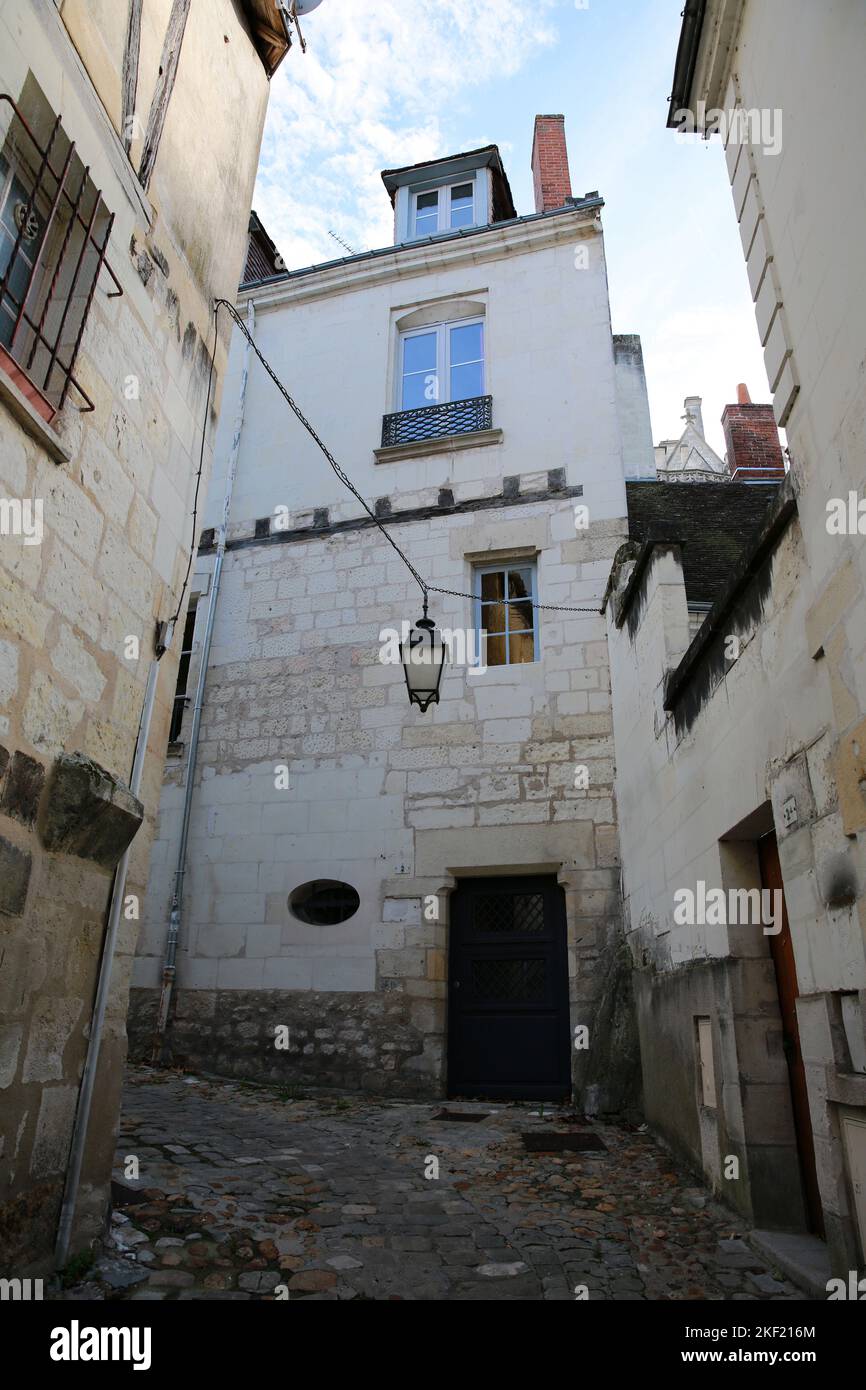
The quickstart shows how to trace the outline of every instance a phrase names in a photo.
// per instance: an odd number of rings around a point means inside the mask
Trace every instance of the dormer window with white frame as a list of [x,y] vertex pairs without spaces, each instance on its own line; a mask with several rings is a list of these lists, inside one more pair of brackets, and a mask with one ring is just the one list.
[[517,214],[498,148],[492,145],[453,156],[383,171],[382,178],[394,207],[394,239],[397,247],[433,237],[451,237],[470,230],[478,230],[515,218]]
[[476,225],[475,203],[476,199],[475,180],[471,180],[411,193],[410,227],[414,239]]

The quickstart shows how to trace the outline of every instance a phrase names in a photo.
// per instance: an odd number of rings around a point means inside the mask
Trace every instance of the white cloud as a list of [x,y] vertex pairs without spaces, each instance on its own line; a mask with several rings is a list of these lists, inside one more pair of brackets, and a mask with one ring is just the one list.
[[256,209],[291,269],[343,254],[327,233],[331,228],[358,250],[388,245],[393,235],[390,205],[380,178],[381,168],[402,166],[453,152],[451,142],[464,149],[492,141],[488,132],[462,129],[457,121],[464,93],[489,79],[513,76],[541,49],[556,41],[550,17],[557,0],[537,0],[532,10],[516,7],[511,0],[402,0],[328,0],[304,22],[307,55],[295,45],[274,79],[255,197]]
[[[254,205],[291,269],[344,255],[329,228],[356,250],[387,246],[393,238],[392,212],[379,172],[496,141],[507,158],[511,145],[486,124],[488,111],[501,110],[502,99],[524,106],[527,136],[533,109],[566,110],[576,191],[597,186],[608,201],[604,216],[614,331],[642,335],[655,440],[680,434],[683,396],[701,394],[707,437],[719,453],[725,450],[719,420],[725,404],[735,400],[737,382],[747,381],[754,401],[771,400],[721,150],[716,145],[683,146],[663,127],[674,31],[647,52],[621,51],[618,29],[597,26],[593,45],[575,48],[574,89],[554,85],[548,107],[535,105],[545,52],[553,72],[551,45],[574,40],[569,0],[539,0],[520,8],[510,0],[327,0],[302,23],[309,48],[305,56],[295,44],[273,82]],[[515,78],[509,96],[498,90],[492,107],[484,85]],[[611,66],[610,81],[594,87],[594,74]],[[624,115],[622,92],[630,96]]]

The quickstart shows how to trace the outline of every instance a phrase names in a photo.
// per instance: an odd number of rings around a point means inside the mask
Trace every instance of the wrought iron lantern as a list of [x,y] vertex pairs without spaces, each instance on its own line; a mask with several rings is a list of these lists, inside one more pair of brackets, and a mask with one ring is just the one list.
[[439,689],[445,657],[445,646],[433,620],[429,618],[427,596],[425,591],[424,600],[424,615],[411,628],[405,641],[400,644],[400,651],[410,702],[418,705],[422,712],[426,711],[432,703],[438,703],[440,698]]

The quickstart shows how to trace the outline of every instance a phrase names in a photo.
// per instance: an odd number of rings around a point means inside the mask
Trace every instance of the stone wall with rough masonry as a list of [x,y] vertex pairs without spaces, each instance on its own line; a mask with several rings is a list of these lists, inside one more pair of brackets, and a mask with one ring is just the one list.
[[[613,556],[626,532],[622,435],[598,197],[551,214],[289,275],[240,296],[255,307],[255,341],[352,480],[429,584],[471,594],[478,564],[537,564],[537,600],[590,611],[543,610],[538,616],[538,659],[470,674],[463,665],[446,666],[439,703],[423,714],[409,703],[401,666],[382,661],[383,634],[421,617],[420,588],[394,549],[334,474],[255,359],[251,359],[195,774],[178,967],[178,1012],[168,1044],[201,1068],[232,1051],[230,1071],[426,1094],[445,1091],[450,896],[462,877],[524,874],[555,875],[565,891],[572,1025],[591,1025],[607,946],[620,918],[608,659],[601,598]],[[383,416],[396,409],[400,334],[409,328],[472,317],[484,322],[485,386],[491,396],[492,428],[382,448]],[[136,967],[136,1047],[148,1056],[171,905],[186,772],[186,747],[168,764]],[[361,906],[339,926],[308,926],[290,911],[289,896],[317,878],[343,882],[358,892]],[[222,418],[205,524],[217,524],[240,411],[236,394]],[[196,570],[195,682],[211,593],[212,549],[207,532]],[[472,599],[433,593],[430,611],[441,628],[464,633],[476,626]],[[236,335],[226,390],[240,392],[244,353]],[[299,1045],[277,1053],[274,1030],[282,1025]],[[578,1092],[587,1052],[572,1053]],[[322,1037],[305,1031],[320,1006]],[[200,1029],[184,1021],[192,1007],[203,1010]],[[384,1047],[392,1024],[398,1048]],[[288,789],[274,774],[288,768]]]
[[[616,601],[611,606],[609,630],[617,755],[617,789],[624,872],[624,926],[634,962],[647,1118],[698,1165],[725,1198],[762,1227],[803,1227],[805,1210],[786,1049],[792,1046],[770,950],[776,923],[756,920],[729,899],[723,912],[680,911],[678,893],[722,889],[726,893],[765,889],[758,842],[771,831],[777,838],[797,997],[796,1014],[824,1224],[834,1271],[850,1268],[857,1258],[857,1209],[847,1168],[845,1117],[866,1115],[866,952],[855,892],[866,871],[862,845],[845,837],[838,786],[833,771],[831,670],[810,653],[806,617],[815,596],[798,516],[791,515],[782,533],[753,560],[742,587],[720,613],[717,628],[673,710],[662,708],[666,674],[677,670],[692,642],[681,554],[661,544],[654,550],[625,622],[616,626]],[[774,498],[763,534],[795,496],[789,480]],[[623,594],[635,562],[626,558],[616,581]],[[707,1037],[701,1045],[698,1018],[706,1019]]]
[[[380,632],[417,616],[417,587],[378,530],[369,528],[310,540],[245,544],[227,554],[202,722],[201,779],[194,800],[173,1049],[196,1065],[237,1074],[412,1092],[443,1089],[449,895],[460,875],[540,871],[556,872],[566,891],[573,1022],[589,1023],[598,987],[595,964],[618,919],[618,865],[607,650],[599,615],[542,613],[539,662],[473,674],[445,667],[441,703],[424,715],[409,706],[401,668],[380,661]],[[444,587],[468,588],[471,558],[522,542],[537,557],[539,592],[546,601],[589,606],[624,527],[616,518],[576,532],[573,500],[552,494],[530,501],[542,478],[521,479],[526,503],[401,525],[395,512],[391,532]],[[169,766],[136,969],[134,1048],[147,1056],[173,881],[175,845],[182,797],[179,768]],[[291,916],[287,898],[298,885],[318,877],[346,881],[361,894],[359,913],[338,927],[308,926]],[[434,611],[443,627],[472,625],[469,600],[434,598]],[[293,1041],[286,1052],[274,1052],[274,1028],[287,1024]],[[422,904],[432,894],[439,902],[439,921],[426,920]],[[275,768],[289,766],[289,789],[275,786]],[[587,768],[588,788],[574,787],[578,766]]]
[[[180,637],[165,657],[139,803],[127,791],[158,621],[170,619],[178,602],[192,536],[191,506],[206,408],[207,377],[213,340],[211,297],[233,293],[245,254],[247,218],[267,97],[267,76],[231,0],[191,9],[183,56],[150,189],[144,193],[120,137],[120,74],[126,29],[116,6],[105,7],[105,25],[93,24],[93,11],[42,0],[10,0],[0,15],[0,89],[21,102],[47,103],[115,217],[107,255],[123,296],[104,273],[98,281],[75,370],[95,409],[81,413],[75,390],[49,426],[0,370],[0,499],[41,502],[44,530],[38,544],[5,529],[0,534],[0,1013],[4,1025],[0,1047],[0,1254],[4,1270],[48,1253],[53,1243],[96,986],[113,870],[133,834],[127,910],[122,919],[97,1085],[99,1108],[90,1128],[76,1239],[85,1242],[104,1218],[124,1056],[128,982],[157,806]],[[203,137],[193,118],[218,84],[223,102],[207,125],[207,159],[198,163],[197,184],[213,215],[192,228],[184,162]],[[219,399],[227,345],[222,334],[211,410]]]

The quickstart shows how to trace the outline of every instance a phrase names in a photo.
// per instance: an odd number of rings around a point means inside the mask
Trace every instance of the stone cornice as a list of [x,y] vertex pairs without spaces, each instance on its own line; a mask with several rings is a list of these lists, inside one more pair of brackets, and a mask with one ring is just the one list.
[[487,263],[547,248],[578,237],[582,239],[601,233],[600,215],[602,199],[594,199],[575,207],[559,210],[554,214],[491,225],[472,234],[408,244],[335,262],[240,290],[237,301],[240,309],[252,299],[258,311],[344,294],[441,271]]

